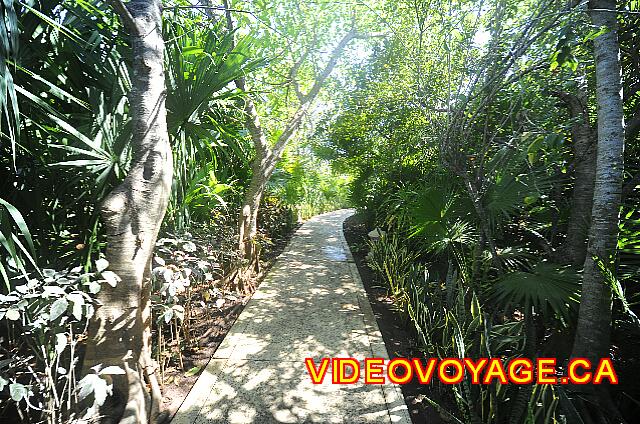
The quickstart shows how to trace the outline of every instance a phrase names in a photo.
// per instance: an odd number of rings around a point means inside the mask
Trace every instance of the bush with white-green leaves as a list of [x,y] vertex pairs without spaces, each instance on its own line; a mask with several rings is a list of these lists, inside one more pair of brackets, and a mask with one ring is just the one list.
[[123,371],[114,367],[98,369],[79,380],[79,346],[86,337],[88,323],[95,310],[95,301],[93,296],[99,292],[103,284],[116,285],[120,280],[116,274],[107,270],[108,262],[104,259],[98,259],[94,265],[95,272],[84,272],[82,267],[59,271],[46,269],[12,281],[11,290],[8,294],[0,294],[0,325],[5,339],[0,352],[0,403],[13,402],[20,417],[29,416],[31,422],[44,422],[48,423],[73,422],[82,415],[77,405],[86,398],[90,413],[100,406],[111,392],[111,387],[103,376]]

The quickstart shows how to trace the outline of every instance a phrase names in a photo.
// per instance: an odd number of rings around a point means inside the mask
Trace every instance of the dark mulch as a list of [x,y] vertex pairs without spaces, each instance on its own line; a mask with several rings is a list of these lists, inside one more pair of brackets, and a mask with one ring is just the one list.
[[191,324],[193,334],[197,335],[197,348],[193,348],[183,352],[184,371],[176,367],[168,368],[164,375],[164,384],[162,388],[163,400],[162,409],[169,414],[169,419],[174,416],[199,376],[200,370],[194,376],[184,372],[196,367],[204,369],[215,351],[239,315],[250,296],[237,296],[235,301],[227,299],[224,307],[211,313],[209,319],[199,318]]
[[[408,358],[424,356],[418,349],[415,335],[407,325],[402,321],[393,307],[393,303],[387,294],[387,290],[379,285],[372,270],[367,266],[365,258],[368,251],[367,244],[367,236],[368,230],[362,220],[357,214],[346,220],[344,224],[344,234],[351,250],[365,288],[375,316],[391,359],[398,357]],[[413,423],[418,424],[426,423],[433,424],[443,423],[440,416],[430,407],[421,401],[426,391],[422,385],[415,381],[401,386],[405,401],[409,408],[410,415]]]

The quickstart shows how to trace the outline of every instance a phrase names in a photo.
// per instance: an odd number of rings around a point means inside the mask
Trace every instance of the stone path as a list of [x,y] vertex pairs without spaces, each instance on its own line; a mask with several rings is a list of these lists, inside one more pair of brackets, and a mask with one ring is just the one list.
[[354,385],[331,385],[331,368],[321,385],[312,384],[304,363],[305,357],[312,357],[318,365],[322,357],[353,357],[361,361],[367,357],[389,358],[358,273],[342,232],[343,221],[352,214],[353,210],[342,210],[314,217],[300,228],[237,320],[187,397],[173,420],[172,424],[220,423],[411,423],[399,386],[389,385],[365,385],[361,380]]

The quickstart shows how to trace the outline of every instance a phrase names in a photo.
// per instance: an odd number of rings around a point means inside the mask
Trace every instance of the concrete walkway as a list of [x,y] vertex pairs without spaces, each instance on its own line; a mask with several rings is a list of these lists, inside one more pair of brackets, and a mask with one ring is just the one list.
[[212,423],[411,423],[399,386],[389,385],[365,385],[361,380],[354,385],[331,385],[331,369],[321,385],[312,385],[303,360],[310,356],[318,365],[322,357],[353,357],[359,360],[369,357],[389,358],[358,273],[342,232],[343,221],[352,214],[353,210],[342,210],[314,217],[300,228],[237,320],[187,397],[173,420],[172,424]]

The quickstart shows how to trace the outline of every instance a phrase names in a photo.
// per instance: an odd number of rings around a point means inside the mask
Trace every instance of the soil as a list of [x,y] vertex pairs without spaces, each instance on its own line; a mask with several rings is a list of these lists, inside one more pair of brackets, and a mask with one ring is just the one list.
[[[191,333],[197,335],[197,348],[182,352],[183,369],[175,367],[165,369],[162,388],[163,400],[162,410],[168,413],[165,423],[171,420],[181,405],[201,373],[251,297],[251,295],[245,295],[234,293],[230,296],[225,296],[226,301],[223,308],[209,311],[206,315],[200,314],[192,318],[191,327]],[[260,273],[253,284],[254,289],[258,287],[260,282],[276,259],[284,250],[290,239],[300,225],[293,227],[290,232],[281,237],[272,239],[273,244],[262,255]],[[187,372],[190,370],[198,371],[193,373]]]
[[[418,349],[415,335],[411,330],[402,320],[394,309],[394,305],[385,288],[379,285],[373,272],[366,263],[368,231],[361,217],[356,214],[346,219],[344,226],[344,234],[355,261],[367,293],[368,297],[391,359],[398,357],[406,358],[423,357],[422,352]],[[400,386],[410,413],[413,424],[439,424],[443,422],[439,414],[428,405],[421,402],[427,390],[415,380]]]
[[[208,319],[204,319],[200,316],[193,323],[192,332],[198,335],[198,347],[184,352],[183,356],[184,372],[176,367],[166,368],[164,375],[164,382],[162,386],[163,402],[162,409],[168,413],[170,420],[174,416],[199,376],[200,371],[204,369],[215,351],[239,315],[250,296],[237,296],[237,300],[232,301],[227,298],[226,307],[213,312]],[[198,370],[194,375],[185,371],[193,370],[196,366]]]

